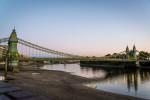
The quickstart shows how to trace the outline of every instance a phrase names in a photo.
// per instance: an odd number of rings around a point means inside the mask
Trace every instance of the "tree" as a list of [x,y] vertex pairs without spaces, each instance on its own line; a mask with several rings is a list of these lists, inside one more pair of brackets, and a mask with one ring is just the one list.
[[145,59],[150,57],[150,53],[144,51],[140,51],[138,56],[139,56],[140,59],[144,59],[143,58]]
[[106,54],[108,55],[104,55],[107,56],[111,56],[111,54]]

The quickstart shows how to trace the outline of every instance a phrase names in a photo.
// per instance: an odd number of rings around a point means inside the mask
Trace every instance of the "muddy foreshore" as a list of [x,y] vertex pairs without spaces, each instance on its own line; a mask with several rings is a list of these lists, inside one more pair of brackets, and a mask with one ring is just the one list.
[[[143,99],[128,96],[112,93],[107,92],[87,87],[81,84],[86,83],[92,81],[99,81],[103,79],[90,79],[72,75],[70,73],[59,71],[54,71],[42,70],[30,67],[22,67],[20,72],[18,73],[16,73],[8,72],[8,76],[12,77],[15,79],[13,80],[9,80],[8,83],[21,88],[27,91],[29,91],[35,94],[43,96],[48,98],[51,100],[141,100]],[[4,72],[2,71],[0,73],[2,76]]]

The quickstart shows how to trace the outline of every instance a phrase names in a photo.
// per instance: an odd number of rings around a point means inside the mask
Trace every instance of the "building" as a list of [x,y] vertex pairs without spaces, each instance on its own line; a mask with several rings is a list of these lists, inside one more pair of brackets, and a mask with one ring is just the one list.
[[6,45],[0,45],[0,58],[1,58],[5,57],[8,50],[8,46]]

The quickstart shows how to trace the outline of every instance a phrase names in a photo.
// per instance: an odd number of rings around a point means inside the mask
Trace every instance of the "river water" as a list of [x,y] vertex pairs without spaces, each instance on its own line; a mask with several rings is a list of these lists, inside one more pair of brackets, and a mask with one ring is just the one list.
[[61,71],[70,72],[71,74],[80,76],[90,78],[100,78],[104,77],[104,80],[99,82],[97,80],[96,82],[94,81],[90,83],[84,84],[85,85],[92,88],[96,88],[97,89],[115,93],[127,95],[141,98],[150,99],[150,69],[143,70],[145,69],[132,70],[120,68],[103,68],[85,67],[81,66],[78,64],[55,64],[53,65],[45,65],[39,68],[42,68],[40,69],[53,70],[57,70]]

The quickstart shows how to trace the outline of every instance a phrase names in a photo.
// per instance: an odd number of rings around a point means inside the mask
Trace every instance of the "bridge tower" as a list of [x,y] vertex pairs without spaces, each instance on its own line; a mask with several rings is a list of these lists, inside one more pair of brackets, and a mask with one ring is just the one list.
[[134,44],[133,49],[133,58],[137,58],[136,52],[136,48]]
[[8,69],[14,72],[19,72],[19,68],[18,61],[19,60],[15,59],[18,55],[17,46],[18,40],[15,28],[14,28],[9,38],[8,43]]
[[126,59],[129,59],[129,49],[127,45],[126,50]]

